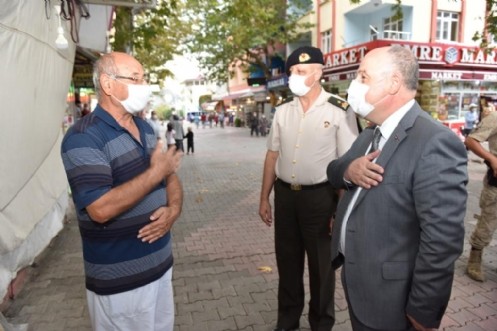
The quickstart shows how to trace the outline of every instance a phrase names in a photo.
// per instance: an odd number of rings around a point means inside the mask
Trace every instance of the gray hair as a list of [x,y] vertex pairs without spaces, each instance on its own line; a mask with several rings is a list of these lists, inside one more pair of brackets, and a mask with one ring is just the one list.
[[100,96],[101,90],[100,80],[99,79],[102,74],[111,74],[117,75],[118,73],[117,67],[114,60],[113,56],[110,54],[104,54],[96,61],[93,67],[93,81],[97,98],[101,97]]
[[400,72],[403,79],[404,85],[410,90],[416,91],[418,86],[419,76],[419,65],[417,60],[413,53],[408,49],[400,45],[395,44],[391,46],[388,51],[393,60],[393,64],[395,69]]

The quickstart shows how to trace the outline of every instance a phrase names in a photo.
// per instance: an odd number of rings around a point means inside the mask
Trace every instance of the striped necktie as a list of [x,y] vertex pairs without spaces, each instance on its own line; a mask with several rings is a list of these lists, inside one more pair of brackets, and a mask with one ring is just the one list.
[[382,135],[380,130],[378,126],[376,126],[376,128],[374,130],[373,137],[371,145],[371,149],[370,149],[369,153],[371,153],[377,150],[379,147],[380,140]]

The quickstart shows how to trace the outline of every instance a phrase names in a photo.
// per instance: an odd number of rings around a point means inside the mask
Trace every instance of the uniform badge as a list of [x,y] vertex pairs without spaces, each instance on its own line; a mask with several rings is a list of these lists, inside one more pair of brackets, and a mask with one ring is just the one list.
[[324,124],[324,128],[328,128],[330,126],[330,122],[329,121],[325,121]]
[[303,53],[299,55],[299,62],[305,62],[309,60],[310,58],[309,54],[305,53]]
[[345,101],[341,103],[342,108],[346,109],[349,105],[348,106],[348,102],[345,102]]

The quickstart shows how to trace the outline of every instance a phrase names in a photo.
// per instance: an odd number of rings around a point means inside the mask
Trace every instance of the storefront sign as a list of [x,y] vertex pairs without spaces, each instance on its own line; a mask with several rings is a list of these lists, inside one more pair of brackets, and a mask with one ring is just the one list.
[[267,88],[269,89],[273,89],[279,87],[286,86],[287,82],[287,78],[285,77],[282,77],[278,78],[270,80],[267,81]]
[[349,71],[351,72],[346,72],[333,74],[326,76],[325,75],[325,80],[329,82],[345,80],[351,80],[355,79],[357,75],[356,71]]
[[431,79],[434,80],[460,80],[464,77],[462,72],[452,71],[454,72],[448,71],[432,71],[431,74]]
[[335,67],[359,63],[365,55],[368,49],[367,46],[361,46],[356,48],[351,48],[337,52],[331,53],[325,55],[325,67]]
[[484,50],[474,47],[460,46],[435,43],[431,44],[427,43],[403,42],[387,40],[378,40],[359,45],[359,46],[325,54],[325,68],[333,68],[342,67],[354,64],[359,64],[367,52],[376,48],[398,44],[412,51],[419,61],[427,63],[429,62],[438,63],[443,62],[448,65],[467,64],[481,64],[488,65],[497,69],[497,54],[495,50],[488,53]]
[[494,51],[488,53],[481,49],[471,50],[466,48],[462,48],[461,63],[480,64],[497,65],[496,56],[496,52]]
[[[468,79],[475,79],[496,81],[497,72],[497,49],[490,52],[474,47],[435,43],[419,43],[404,41],[380,40],[375,40],[355,47],[329,53],[324,55],[325,61],[324,73],[328,81],[350,80],[355,77],[348,77],[343,75],[352,69],[356,70],[367,52],[376,48],[398,44],[410,50],[419,61],[421,69],[430,68],[434,68],[428,78],[424,73],[422,78],[427,79],[453,80]],[[471,70],[476,66],[483,71],[487,70],[496,72],[477,74],[472,72],[464,73],[463,70],[468,70],[471,65]],[[481,76],[481,78],[476,78],[476,76]]]
[[497,81],[497,73],[493,73],[495,74],[483,74],[483,80],[488,81]]
[[420,79],[434,80],[451,81],[457,81],[468,80],[472,81],[476,80],[487,81],[497,81],[497,73],[489,73],[469,71],[447,70],[440,70],[420,69]]
[[76,88],[85,87],[93,87],[93,69],[92,65],[74,65],[73,72],[73,81],[74,85]]

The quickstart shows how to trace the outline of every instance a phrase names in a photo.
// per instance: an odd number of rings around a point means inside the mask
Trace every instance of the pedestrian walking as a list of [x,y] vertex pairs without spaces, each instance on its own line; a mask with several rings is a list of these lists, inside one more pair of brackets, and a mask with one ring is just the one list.
[[267,135],[268,125],[268,121],[265,115],[263,113],[260,120],[260,130],[261,136],[265,137]]
[[194,151],[194,134],[191,127],[188,127],[187,131],[188,131],[186,135],[183,137],[187,139],[187,155],[190,154],[190,150],[193,155]]
[[355,114],[348,108],[348,104],[327,92],[320,86],[320,80],[323,73],[323,56],[320,50],[314,47],[301,47],[294,51],[286,60],[286,69],[289,76],[289,87],[296,96],[277,107],[267,142],[267,151],[264,167],[259,209],[259,214],[263,222],[268,226],[272,226],[273,218],[269,196],[274,186],[274,205],[275,251],[279,277],[278,294],[278,317],[275,331],[296,330],[300,327],[300,319],[304,306],[304,277],[305,256],[307,256],[310,283],[310,296],[308,320],[313,331],[330,331],[334,324],[334,273],[331,267],[330,242],[330,222],[335,210],[338,197],[336,192],[327,181],[326,170],[328,163],[342,155],[348,150],[358,133]]
[[194,115],[194,122],[197,129],[199,128],[199,126],[200,118],[198,114]]
[[[146,121],[150,124],[153,129],[156,136],[156,139],[160,139],[160,129],[161,125],[159,121],[158,117],[155,111],[151,111],[151,114],[150,119],[146,119]],[[143,111],[144,113],[147,111]]]
[[469,109],[465,115],[465,122],[463,130],[463,134],[466,138],[473,129],[475,125],[478,121],[477,105],[473,103],[469,105]]
[[91,113],[91,111],[88,104],[84,102],[83,107],[81,111],[81,117],[83,117]]
[[169,149],[173,147],[176,147],[176,142],[175,138],[176,134],[175,130],[173,128],[173,124],[170,122],[168,122],[165,134],[166,142],[168,150]]
[[224,124],[225,120],[224,110],[221,110],[221,111],[219,115],[219,119],[220,127],[223,128],[224,128]]
[[173,115],[173,124],[174,136],[176,144],[176,147],[178,151],[184,151],[184,147],[183,143],[184,135],[183,123],[181,119],[180,119],[178,115]]
[[82,240],[88,306],[93,330],[139,330],[154,331],[173,330],[174,324],[173,288],[171,283],[173,259],[170,229],[181,213],[182,203],[182,187],[175,173],[180,164],[181,154],[172,149],[162,152],[163,142],[156,139],[153,129],[137,114],[144,109],[151,95],[151,87],[145,83],[142,64],[128,54],[118,52],[103,55],[96,61],[93,75],[98,101],[96,109],[70,128],[63,139],[61,153],[75,206]]
[[256,136],[259,136],[259,120],[257,115],[258,114],[254,112],[250,120],[250,127],[251,129],[250,134],[252,137],[255,132]]

